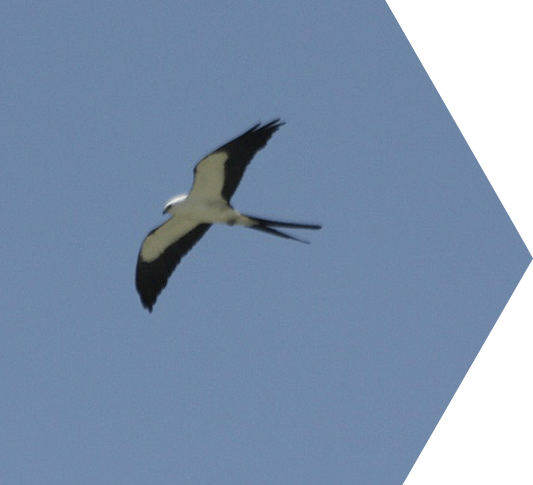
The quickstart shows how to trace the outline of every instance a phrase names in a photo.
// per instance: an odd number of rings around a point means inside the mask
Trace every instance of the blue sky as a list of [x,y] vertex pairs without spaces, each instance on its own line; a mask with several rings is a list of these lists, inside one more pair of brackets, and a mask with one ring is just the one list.
[[[4,483],[399,483],[407,475],[531,259],[512,224],[462,136],[384,1],[361,2],[264,4],[197,2],[193,5],[125,3],[5,2],[0,7],[2,138],[2,263],[0,379],[2,478]],[[162,220],[163,203],[172,195],[189,190],[194,164],[203,156],[256,123],[280,116],[287,122],[252,162],[232,202],[238,209],[258,216],[323,223],[309,247],[239,228],[214,227],[184,260],[150,315],[142,309],[133,285],[136,255],[143,236]]]

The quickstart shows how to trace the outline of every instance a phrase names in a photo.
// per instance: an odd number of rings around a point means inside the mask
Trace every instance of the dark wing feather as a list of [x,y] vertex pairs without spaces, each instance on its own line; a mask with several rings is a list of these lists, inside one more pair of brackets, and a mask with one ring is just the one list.
[[236,190],[242,178],[246,168],[256,153],[263,148],[271,137],[284,123],[277,119],[264,125],[258,124],[240,136],[224,145],[214,152],[226,152],[229,157],[225,164],[225,179],[222,191],[222,196],[228,203]]
[[[136,270],[136,287],[143,305],[146,308],[151,312],[158,296],[165,287],[170,276],[181,260],[201,238],[211,226],[210,224],[200,224],[193,229],[176,242],[172,244],[157,258],[150,262],[144,261],[139,253]],[[159,228],[155,228],[149,235],[154,233]]]

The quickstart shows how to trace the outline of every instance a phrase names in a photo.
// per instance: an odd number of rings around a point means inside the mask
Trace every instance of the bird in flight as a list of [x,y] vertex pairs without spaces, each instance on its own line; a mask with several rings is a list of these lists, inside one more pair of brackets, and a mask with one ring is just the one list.
[[194,169],[194,179],[192,188],[189,194],[175,196],[166,203],[163,213],[170,214],[171,218],[150,232],[144,240],[139,251],[136,270],[136,286],[143,306],[151,312],[157,299],[177,265],[214,223],[243,226],[295,241],[307,242],[274,228],[321,229],[321,225],[283,222],[269,220],[242,214],[231,206],[230,201],[242,178],[246,168],[256,153],[263,148],[271,137],[284,123],[277,119],[264,125],[257,124],[240,136],[224,145],[202,159]]

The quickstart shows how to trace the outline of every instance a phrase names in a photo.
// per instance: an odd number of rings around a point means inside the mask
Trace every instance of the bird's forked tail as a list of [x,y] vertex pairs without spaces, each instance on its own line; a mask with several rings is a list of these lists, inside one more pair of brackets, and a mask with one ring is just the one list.
[[315,224],[306,224],[290,222],[273,221],[252,216],[245,216],[249,218],[252,224],[247,226],[247,227],[270,234],[284,238],[293,240],[307,244],[310,242],[293,236],[273,228],[278,227],[300,229],[320,230],[322,226]]

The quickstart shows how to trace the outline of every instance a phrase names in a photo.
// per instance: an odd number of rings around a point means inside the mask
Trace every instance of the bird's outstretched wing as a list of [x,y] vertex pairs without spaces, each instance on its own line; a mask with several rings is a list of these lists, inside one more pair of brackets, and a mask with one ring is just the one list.
[[200,239],[212,225],[208,224],[188,225],[172,218],[150,232],[144,240],[139,252],[136,269],[136,287],[143,305],[151,312],[158,296],[165,287],[170,276],[181,260]]
[[240,136],[219,148],[201,160],[194,169],[194,181],[190,196],[196,196],[221,197],[228,203],[236,190],[242,178],[246,168],[256,153],[263,148],[271,137],[284,123],[277,119],[264,125],[258,124]]

